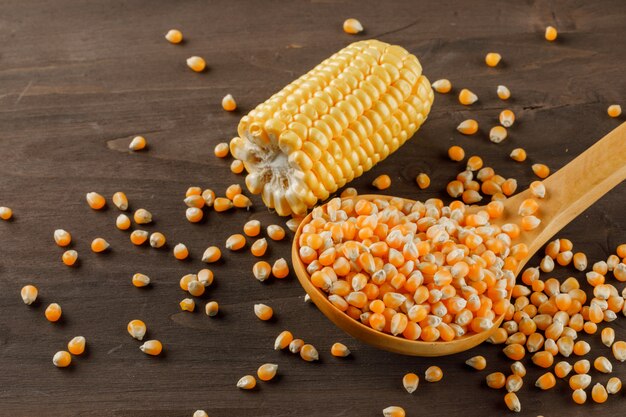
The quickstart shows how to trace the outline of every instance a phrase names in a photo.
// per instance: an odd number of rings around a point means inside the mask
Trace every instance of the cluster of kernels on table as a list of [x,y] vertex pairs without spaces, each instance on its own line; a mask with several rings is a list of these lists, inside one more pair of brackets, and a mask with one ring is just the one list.
[[[574,254],[572,241],[565,239],[555,239],[545,246],[545,256],[538,267],[527,267],[521,275],[522,284],[515,285],[512,292],[513,301],[505,316],[505,322],[487,341],[496,344],[506,344],[502,352],[512,360],[521,361],[529,352],[533,364],[548,371],[535,380],[535,386],[543,390],[552,389],[557,383],[557,378],[566,380],[572,390],[572,400],[579,405],[587,401],[586,389],[592,385],[591,368],[601,373],[609,374],[614,370],[610,358],[600,355],[595,357],[592,362],[587,359],[579,359],[572,364],[565,360],[557,361],[556,357],[584,356],[590,353],[591,347],[587,341],[577,340],[583,333],[596,334],[599,323],[609,323],[616,319],[619,312],[626,315],[624,295],[619,293],[616,287],[606,282],[608,273],[613,272],[614,278],[621,265],[626,266],[626,260],[619,255],[626,255],[626,246],[619,245],[615,254],[608,257],[607,261],[596,262],[586,274],[588,283],[593,287],[593,298],[588,302],[587,295],[576,278],[570,277],[561,282],[555,278],[541,279],[539,274],[553,272],[555,265],[566,266],[572,264],[579,271],[587,271],[587,258],[581,251]],[[514,392],[521,387],[521,379],[527,373],[519,361],[511,366],[512,374],[507,378],[502,372],[494,372],[486,377],[487,386],[496,389],[506,387],[509,392]],[[626,360],[626,341],[615,341],[615,331],[610,327],[605,327],[600,334],[601,342],[611,350],[614,358],[619,361]],[[613,377],[604,385],[597,383],[593,386],[591,397],[595,402],[601,403],[607,400],[609,394],[615,394],[621,390],[621,379]],[[513,412],[521,409],[520,399],[505,396],[505,402]]]
[[302,339],[294,339],[293,335],[290,331],[286,330],[278,335],[274,343],[274,350],[280,350],[289,348],[289,351],[295,354],[299,353],[302,359],[308,362],[319,360],[319,354],[316,348],[310,344],[306,344]]
[[[460,199],[467,204],[474,204],[479,202],[483,199],[483,195],[490,196],[493,204],[490,205],[492,211],[497,211],[501,209],[501,201],[513,195],[517,190],[517,181],[513,178],[505,178],[497,174],[493,168],[483,166],[483,162],[481,158],[477,156],[472,156],[467,160],[466,169],[458,174],[455,179],[448,183],[446,190],[451,197]],[[461,155],[461,151],[456,151],[451,148],[450,153],[455,153],[452,155],[458,159]]]
[[210,189],[203,190],[199,187],[190,187],[187,191],[185,197],[184,202],[187,207],[186,212],[186,217],[189,222],[194,223],[200,222],[204,217],[203,207],[211,207],[217,212],[223,212],[229,210],[234,207],[249,209],[252,205],[252,201],[242,193],[242,187],[238,184],[233,184],[226,189],[225,193],[225,197],[216,197],[215,192]]
[[333,199],[323,207],[314,209],[311,222],[303,227],[298,243],[300,257],[306,265],[313,285],[328,294],[329,301],[340,310],[376,330],[404,337],[411,340],[421,339],[426,341],[453,340],[467,333],[484,331],[491,328],[497,316],[504,314],[509,308],[508,294],[515,282],[513,272],[519,260],[509,255],[512,250],[524,256],[528,252],[511,244],[511,237],[498,227],[489,224],[490,214],[486,211],[466,216],[464,204],[458,202],[444,208],[440,200],[412,203],[399,199],[369,201],[357,198],[348,200]]

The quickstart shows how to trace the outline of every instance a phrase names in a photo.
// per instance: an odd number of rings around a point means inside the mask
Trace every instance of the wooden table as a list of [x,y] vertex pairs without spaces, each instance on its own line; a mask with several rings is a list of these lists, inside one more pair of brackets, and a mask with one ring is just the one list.
[[[402,405],[409,415],[452,415],[479,416],[504,414],[503,391],[490,390],[484,383],[486,372],[507,371],[510,363],[497,346],[483,345],[470,352],[437,359],[405,357],[376,350],[348,337],[303,299],[304,293],[294,277],[259,284],[250,274],[254,259],[247,253],[225,253],[223,263],[213,267],[217,279],[192,314],[180,311],[178,303],[186,295],[177,287],[180,276],[201,269],[200,254],[210,244],[221,245],[249,219],[260,219],[264,225],[283,221],[267,210],[255,196],[253,210],[219,214],[209,211],[204,222],[192,225],[185,220],[183,198],[188,186],[210,187],[220,193],[230,184],[244,181],[227,170],[231,160],[217,160],[211,153],[216,143],[230,140],[242,115],[311,67],[354,40],[370,37],[401,45],[419,56],[429,79],[449,78],[457,90],[468,86],[481,100],[470,108],[458,105],[455,95],[438,95],[428,122],[406,146],[351,184],[364,193],[375,176],[388,172],[394,181],[387,193],[420,199],[444,197],[445,186],[463,167],[446,159],[447,147],[458,143],[506,177],[516,177],[523,188],[533,180],[530,163],[541,162],[558,169],[621,122],[606,115],[607,105],[619,102],[626,108],[626,7],[623,1],[473,2],[469,8],[452,1],[418,2],[248,1],[81,1],[3,0],[0,13],[0,204],[14,208],[15,220],[0,223],[0,416],[191,416],[196,408],[206,409],[211,417],[254,416],[380,416],[387,405]],[[626,237],[626,184],[621,184],[562,232],[594,261],[606,258]],[[529,372],[520,394],[524,415],[618,415],[626,404],[622,392],[603,405],[574,406],[566,382],[545,393],[533,386],[542,371],[527,361]],[[118,190],[126,191],[133,209],[145,207],[154,213],[155,222],[144,229],[166,233],[168,249],[131,246],[127,234],[113,227],[118,210],[90,211],[83,196],[93,190],[109,197]],[[321,351],[320,363],[307,363],[291,354],[272,350],[274,337],[286,328]],[[141,318],[148,324],[150,338],[162,339],[166,353],[158,358],[144,355],[125,329],[128,320]],[[279,377],[249,393],[235,389],[235,382],[267,361],[279,364]],[[77,334],[88,338],[88,351],[67,369],[54,369],[51,356]],[[442,367],[446,376],[439,384],[422,383],[412,396],[403,391],[401,377],[410,370],[421,374],[432,363]],[[75,269],[63,266],[51,233],[59,227],[70,231],[81,261]],[[494,145],[485,136],[505,106],[514,110],[519,118],[505,143]],[[30,308],[21,303],[18,290],[29,282],[40,288],[40,302]],[[60,302],[65,316],[59,324],[48,324],[42,313],[49,302]],[[351,37],[340,30],[346,17],[358,17],[366,27],[365,34]],[[462,137],[454,127],[470,116],[482,125],[478,136]],[[267,324],[253,315],[253,304],[263,302],[275,307],[276,318]],[[191,54],[205,57],[210,68],[203,74],[192,73],[184,63]],[[147,151],[133,154],[126,151],[130,138],[141,133],[151,143]],[[463,364],[474,353],[488,357],[488,371],[475,372]],[[190,261],[174,261],[170,251],[177,242],[186,242],[192,253]],[[336,359],[328,351],[335,341],[345,342],[354,353],[350,359]],[[187,42],[178,46],[167,44],[162,35],[173,26],[183,31]],[[154,285],[144,290],[130,286],[130,277],[138,271],[151,276]],[[100,235],[113,245],[109,254],[91,254],[90,241]],[[289,256],[290,241],[272,243],[267,260]],[[221,110],[220,99],[229,92],[235,96],[241,110],[233,114]],[[484,55],[491,50],[503,54],[503,63],[495,69],[484,66]],[[209,318],[202,312],[206,299],[220,301],[220,317]],[[413,181],[421,170],[432,175],[432,187],[421,192]],[[507,154],[520,145],[529,152],[527,163],[512,163]],[[589,358],[602,354],[613,358],[597,337],[588,338],[593,348]],[[497,84],[507,84],[513,96],[506,104],[494,95]],[[543,40],[543,29],[551,23],[560,29],[556,43]],[[561,268],[552,275],[585,277],[571,268]],[[613,323],[619,338],[626,338],[625,319]],[[614,361],[615,375],[626,378],[626,368]],[[594,379],[604,382],[609,378],[592,373]]]

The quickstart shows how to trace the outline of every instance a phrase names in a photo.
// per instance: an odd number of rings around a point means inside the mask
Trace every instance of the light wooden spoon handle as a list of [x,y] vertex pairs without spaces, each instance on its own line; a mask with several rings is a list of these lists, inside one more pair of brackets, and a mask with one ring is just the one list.
[[[544,181],[547,197],[540,201],[539,217],[543,220],[540,226],[534,230],[522,234],[521,240],[529,246],[530,254],[534,253],[553,236],[581,213],[613,188],[626,179],[626,121],[616,128],[572,161],[549,177]],[[510,218],[516,216],[519,205],[524,199],[532,197],[531,191],[527,190],[504,202]]]

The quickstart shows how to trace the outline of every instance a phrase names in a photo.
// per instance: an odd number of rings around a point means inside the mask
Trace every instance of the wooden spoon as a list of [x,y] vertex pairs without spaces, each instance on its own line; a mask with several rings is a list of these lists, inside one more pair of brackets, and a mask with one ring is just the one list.
[[[543,222],[536,229],[522,233],[513,243],[525,243],[529,249],[528,259],[520,262],[515,272],[517,276],[530,258],[555,234],[601,197],[626,178],[626,123],[623,123],[560,170],[544,180],[547,197],[538,201],[540,202],[539,216]],[[294,269],[301,284],[319,309],[338,326],[353,336],[376,347],[401,354],[420,356],[442,356],[467,350],[483,342],[499,327],[503,320],[503,316],[498,317],[492,329],[479,333],[472,333],[449,342],[439,341],[434,342],[414,341],[377,331],[353,319],[332,305],[324,293],[312,285],[304,264],[300,258],[298,241],[304,225],[311,221],[311,213],[301,223],[294,237],[292,249],[292,260]],[[532,197],[530,191],[526,190],[504,201],[505,211],[502,218],[492,221],[492,224],[517,223],[521,217],[516,214],[522,200]],[[351,198],[364,199],[390,199],[394,197],[381,195],[362,195]],[[473,206],[468,211],[477,211],[483,207]]]

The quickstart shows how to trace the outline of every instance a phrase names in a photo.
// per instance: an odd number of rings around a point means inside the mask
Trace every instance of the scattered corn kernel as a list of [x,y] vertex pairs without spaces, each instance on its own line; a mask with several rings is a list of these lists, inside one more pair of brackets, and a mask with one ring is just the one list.
[[467,135],[471,135],[475,134],[478,130],[478,122],[472,119],[467,119],[462,122],[458,125],[456,129],[461,133]]
[[147,146],[147,140],[142,136],[137,136],[133,138],[129,144],[129,150],[133,151],[137,151],[145,149]]
[[236,383],[237,388],[248,390],[253,389],[256,385],[256,379],[251,375],[247,375],[243,377]]
[[191,186],[186,190],[185,197],[189,197],[195,195],[200,195],[202,194],[202,190],[201,187],[195,186]]
[[280,350],[284,349],[289,346],[289,345],[294,339],[292,333],[286,330],[279,334],[275,340],[274,346],[274,350]]
[[209,317],[213,317],[217,315],[219,311],[219,306],[218,302],[214,301],[209,301],[205,306],[205,312]]
[[173,254],[175,258],[179,260],[183,260],[187,258],[189,256],[189,252],[187,246],[182,243],[178,243],[173,249]]
[[56,244],[61,247],[65,247],[69,245],[71,242],[71,237],[70,233],[62,229],[58,229],[54,231],[54,239]]
[[550,173],[550,170],[548,166],[544,164],[533,164],[532,167],[533,172],[539,177],[539,178],[544,179],[548,177]]
[[547,26],[545,30],[545,39],[549,41],[553,41],[557,39],[558,33],[557,34],[557,29],[552,26]]
[[412,393],[415,392],[419,384],[419,376],[414,373],[408,373],[404,375],[402,382],[405,389],[408,393]]
[[402,407],[396,406],[390,406],[383,409],[383,416],[386,417],[405,417],[406,414],[404,409]]
[[204,207],[206,203],[205,199],[200,195],[192,195],[190,196],[185,198],[184,201],[187,207],[193,207],[198,208],[200,209]]
[[285,231],[281,226],[277,225],[269,225],[266,229],[267,235],[273,240],[278,241],[282,240],[285,236]]
[[251,220],[247,222],[246,222],[243,228],[244,233],[248,236],[251,237],[255,237],[259,235],[261,230],[261,225],[260,221],[256,220]]
[[345,357],[349,356],[351,352],[347,346],[341,343],[337,342],[332,345],[331,349],[331,353],[333,356],[340,357]]
[[210,286],[213,282],[214,278],[214,276],[213,272],[209,269],[201,269],[197,274],[197,280],[203,284],[206,287]]
[[220,158],[225,158],[229,153],[229,147],[228,143],[223,142],[218,144],[217,144],[214,149],[214,155]]
[[241,234],[233,234],[226,240],[225,245],[226,249],[233,250],[231,251],[236,251],[241,249],[245,246],[246,242],[245,237]]
[[234,160],[233,160],[230,166],[230,169],[232,173],[237,174],[241,174],[244,170],[244,165],[243,161],[236,159]]
[[78,252],[74,250],[68,250],[63,253],[62,258],[62,262],[67,266],[73,266],[76,262],[78,258]]
[[129,322],[127,326],[127,330],[130,335],[134,338],[141,341],[144,337],[146,333],[147,328],[144,322],[136,319]]
[[306,361],[315,361],[319,359],[319,355],[318,352],[314,346],[310,344],[306,344],[304,345],[303,345],[299,352],[302,359]]
[[611,362],[605,357],[603,356],[598,356],[594,361],[594,368],[600,372],[605,373],[611,373],[613,369]]
[[226,190],[225,194],[227,199],[233,200],[235,196],[242,193],[242,187],[238,184],[231,184]]
[[278,258],[280,259],[276,260],[272,266],[272,275],[276,278],[281,279],[287,277],[289,274],[289,268],[287,263],[285,259],[283,258]]
[[505,386],[507,392],[518,392],[521,388],[523,385],[523,379],[518,375],[513,374],[509,375],[506,379]]
[[217,262],[221,257],[221,252],[219,248],[215,246],[209,246],[205,251],[202,256],[201,260],[204,262],[209,263]]
[[425,173],[420,173],[416,178],[416,182],[418,185],[420,189],[425,189],[429,187],[431,180],[430,182],[430,177]]
[[91,246],[91,250],[96,253],[100,253],[106,251],[110,246],[108,242],[105,239],[101,238],[97,238],[92,241]]
[[238,194],[236,195],[235,195],[232,201],[233,202],[233,206],[239,208],[245,208],[247,209],[253,205],[252,202],[249,197],[246,196],[242,194]]
[[158,232],[155,232],[150,235],[149,243],[151,247],[156,248],[160,248],[164,246],[166,242],[166,238],[162,233]]
[[432,84],[432,88],[437,92],[443,94],[450,92],[452,87],[451,82],[447,79],[441,79],[434,81]]
[[201,296],[205,291],[205,287],[204,283],[199,281],[200,280],[193,280],[188,283],[187,287],[188,287],[187,291],[188,291],[190,295],[197,297]]
[[11,219],[13,214],[12,209],[8,207],[3,206],[1,207],[0,208],[0,219],[7,221]]
[[591,381],[591,376],[587,374],[577,374],[570,377],[569,382],[570,388],[574,390],[577,389],[585,389],[590,385]]
[[36,287],[32,285],[25,285],[21,290],[20,294],[23,301],[25,305],[30,305],[36,301],[38,295],[38,291]]
[[425,380],[429,382],[439,382],[443,377],[443,372],[440,367],[436,366],[431,366],[425,370]]
[[221,212],[226,211],[234,207],[234,204],[229,198],[217,197],[214,202],[213,207],[216,212]]
[[626,342],[622,341],[617,341],[615,342],[614,342],[611,348],[614,356],[617,361],[624,362],[626,359]]
[[265,321],[270,320],[273,316],[273,310],[271,307],[264,304],[255,304],[254,307],[254,312],[257,317],[261,320]]
[[511,127],[514,124],[515,120],[515,115],[511,110],[505,109],[499,115],[499,120],[501,125],[507,128]]
[[195,310],[195,303],[193,299],[189,298],[182,299],[179,304],[181,309],[181,310],[185,311],[192,312]]
[[136,287],[144,287],[150,284],[150,279],[147,275],[139,273],[137,273],[133,275],[132,280],[132,284]]
[[601,340],[604,345],[608,347],[612,347],[611,346],[615,340],[615,333],[614,329],[610,327],[607,327],[602,330],[601,335]]
[[352,34],[357,34],[363,31],[364,29],[361,23],[356,19],[352,18],[349,18],[344,21],[343,25],[343,29],[345,33]]
[[193,56],[189,58],[188,58],[186,62],[188,67],[194,71],[196,72],[200,72],[204,71],[206,67],[206,63],[204,59],[198,56]]
[[204,189],[206,190],[202,191],[201,196],[204,200],[207,207],[212,207],[214,203],[215,199],[215,193],[210,189]]
[[511,159],[512,159],[518,162],[522,162],[526,160],[527,156],[527,155],[526,151],[522,148],[516,148],[511,151],[510,155]]
[[511,95],[510,91],[506,86],[502,85],[498,85],[496,91],[498,96],[501,100],[505,100],[509,99]]
[[491,52],[486,54],[485,59],[485,63],[490,67],[496,67],[501,60],[501,56],[499,53]]
[[257,375],[260,380],[265,381],[269,381],[274,378],[276,374],[278,369],[278,365],[276,364],[267,363],[260,366],[257,371]]
[[62,314],[62,310],[60,305],[56,303],[52,303],[47,306],[47,307],[44,314],[45,314],[46,319],[51,322],[56,322],[61,318]]
[[486,376],[486,384],[491,388],[495,389],[499,389],[504,387],[506,382],[506,378],[504,374],[500,372],[495,372]]
[[448,155],[451,160],[457,162],[463,160],[465,157],[465,152],[463,148],[455,145],[456,146],[451,146],[448,150]]
[[387,175],[379,175],[372,183],[372,185],[379,190],[384,190],[390,187],[391,185],[391,180],[389,176]]
[[121,214],[117,217],[116,222],[116,227],[120,230],[128,230],[131,226],[131,222],[130,218],[126,215],[125,214]]
[[95,210],[99,210],[103,208],[106,204],[106,202],[105,198],[101,195],[95,192],[90,192],[86,194],[86,199],[88,204],[91,208]]
[[493,127],[492,127],[489,134],[489,138],[491,142],[496,143],[501,143],[507,136],[507,129],[501,126],[495,126]]
[[205,410],[196,410],[193,415],[192,417],[209,417]]
[[117,192],[113,194],[112,199],[113,203],[118,209],[122,211],[126,211],[128,208],[128,200],[126,195],[122,192]]
[[602,384],[598,383],[597,383],[593,386],[592,391],[592,398],[594,402],[599,403],[604,403],[608,398],[608,394],[605,388]]
[[137,210],[136,210],[133,216],[134,220],[137,224],[148,224],[152,222],[152,215],[148,210],[141,208]]
[[186,209],[186,214],[185,212],[186,217],[189,222],[194,223],[200,222],[203,218],[204,214],[202,210],[200,208],[194,207],[190,207]]
[[57,367],[63,368],[64,367],[68,367],[71,363],[71,356],[69,352],[65,351],[58,351],[53,357],[53,364]]
[[73,355],[80,355],[85,352],[86,342],[86,338],[82,336],[76,336],[67,343],[68,351]]
[[610,105],[607,110],[608,115],[611,117],[616,118],[620,116],[622,112],[621,106],[616,104],[612,105]]
[[157,340],[148,340],[141,345],[140,348],[141,351],[149,355],[155,356],[159,355],[162,351],[163,347],[161,342]]
[[609,394],[617,394],[622,388],[622,384],[621,380],[617,377],[611,377],[607,382],[606,389]]
[[543,390],[547,390],[553,388],[556,384],[556,380],[554,374],[551,373],[553,372],[547,372],[539,377],[536,381],[535,386]]
[[142,230],[135,230],[131,233],[130,238],[131,242],[135,245],[141,245],[147,241],[149,236],[149,232]]
[[267,241],[265,238],[260,238],[262,239],[258,239],[252,244],[251,248],[251,252],[254,256],[259,257],[263,256],[264,255],[266,251],[268,246]]
[[468,159],[466,168],[470,171],[477,171],[483,167],[483,159],[478,156],[472,156]]
[[521,410],[521,404],[518,397],[517,396],[514,392],[509,392],[504,396],[504,400],[506,405],[509,409],[510,410],[514,412],[520,412]]
[[577,404],[581,405],[585,403],[587,399],[587,395],[585,391],[582,389],[578,388],[573,391],[572,396],[573,401]]
[[559,378],[564,378],[570,373],[573,368],[572,365],[565,361],[560,361],[555,365],[554,370],[555,375]]
[[302,347],[306,343],[301,339],[293,339],[289,344],[288,348],[291,353],[295,354],[299,353]]
[[255,278],[261,282],[266,280],[270,277],[271,273],[271,267],[268,262],[263,261],[259,261],[254,264],[253,269],[252,271]]
[[476,102],[478,99],[477,95],[473,93],[473,92],[467,89],[462,89],[459,94],[458,99],[461,104],[466,105],[470,105]]
[[466,360],[465,363],[469,366],[477,370],[483,370],[486,368],[487,364],[486,359],[482,356],[475,356]]
[[165,38],[168,41],[173,44],[177,44],[183,41],[183,36],[182,32],[176,29],[171,29],[166,33]]
[[222,98],[222,108],[227,111],[233,111],[237,109],[237,104],[235,100],[231,94],[228,94]]

